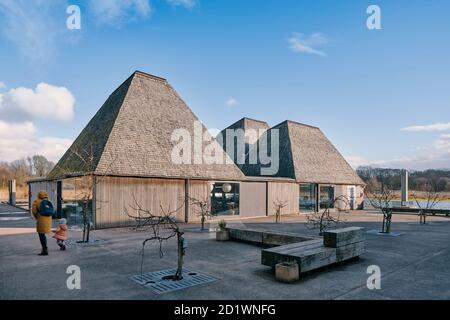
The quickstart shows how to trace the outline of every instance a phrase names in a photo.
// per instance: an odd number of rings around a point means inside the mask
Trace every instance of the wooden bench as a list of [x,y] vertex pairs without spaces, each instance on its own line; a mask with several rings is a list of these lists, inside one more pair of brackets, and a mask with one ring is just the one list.
[[303,273],[339,262],[345,261],[359,256],[364,253],[365,249],[364,235],[362,229],[357,227],[351,227],[343,229],[331,230],[324,233],[323,239],[308,240],[298,243],[293,243],[262,250],[261,255],[261,264],[274,268],[277,264],[287,262],[296,262],[299,267],[299,273]]
[[242,228],[233,227],[231,228],[226,228],[229,232],[229,236],[230,240],[239,241],[261,245],[267,247],[271,247],[278,246],[295,243],[299,243],[310,240],[317,239],[313,237],[307,237],[303,236],[293,233],[281,232],[277,232],[262,230]]

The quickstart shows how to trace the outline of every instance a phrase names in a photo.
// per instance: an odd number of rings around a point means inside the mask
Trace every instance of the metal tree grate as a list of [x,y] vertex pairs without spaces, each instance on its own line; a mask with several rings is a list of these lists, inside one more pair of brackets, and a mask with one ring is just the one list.
[[175,268],[171,269],[141,274],[132,276],[131,279],[139,284],[144,287],[152,289],[154,293],[161,294],[175,291],[195,286],[214,282],[218,280],[218,279],[209,275],[201,273],[196,272],[192,272],[188,270],[184,269],[183,272],[183,279],[178,281],[174,281],[169,279],[164,279],[164,277],[173,276],[176,272]]
[[67,247],[82,246],[89,246],[103,243],[104,241],[99,239],[95,239],[93,240],[89,240],[89,242],[83,242],[80,240],[67,240],[66,239],[65,244]]
[[376,235],[380,236],[391,237],[398,237],[404,234],[405,233],[399,232],[397,232],[383,233],[378,230],[368,230],[370,231],[366,231],[366,234]]

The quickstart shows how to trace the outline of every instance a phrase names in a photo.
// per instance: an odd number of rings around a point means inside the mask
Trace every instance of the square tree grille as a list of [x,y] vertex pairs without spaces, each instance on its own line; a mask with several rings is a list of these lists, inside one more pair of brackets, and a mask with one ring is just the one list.
[[171,269],[158,271],[142,274],[132,276],[131,279],[139,284],[144,287],[152,289],[153,292],[157,294],[161,294],[175,291],[195,286],[214,282],[219,279],[203,273],[193,272],[186,269],[183,270],[183,279],[178,281],[174,281],[169,279],[165,279],[163,277],[172,276],[176,273],[176,269],[175,268]]

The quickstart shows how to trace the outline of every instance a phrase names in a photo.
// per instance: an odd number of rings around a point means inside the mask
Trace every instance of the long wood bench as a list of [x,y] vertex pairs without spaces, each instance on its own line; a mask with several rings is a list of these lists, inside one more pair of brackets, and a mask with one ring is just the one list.
[[275,267],[278,263],[294,262],[298,264],[299,268],[299,273],[303,273],[329,265],[351,259],[359,256],[364,253],[365,249],[364,235],[362,229],[357,227],[351,227],[342,229],[331,230],[324,233],[323,239],[308,240],[297,243],[293,243],[262,250],[261,255],[261,263],[266,266]]
[[239,241],[261,245],[265,247],[271,247],[285,245],[287,244],[304,242],[305,241],[318,239],[313,237],[307,237],[299,235],[299,234],[283,232],[278,232],[262,230],[242,228],[237,227],[227,228],[230,240]]

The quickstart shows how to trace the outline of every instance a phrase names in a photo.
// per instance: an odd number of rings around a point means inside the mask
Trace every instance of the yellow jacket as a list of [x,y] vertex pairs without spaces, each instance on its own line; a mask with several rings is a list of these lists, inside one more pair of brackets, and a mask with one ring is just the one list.
[[52,218],[50,215],[49,217],[45,216],[41,216],[38,211],[42,200],[48,198],[48,194],[44,191],[39,191],[38,196],[34,201],[32,205],[32,213],[34,217],[36,220],[36,231],[39,233],[50,233],[51,231],[52,222]]

